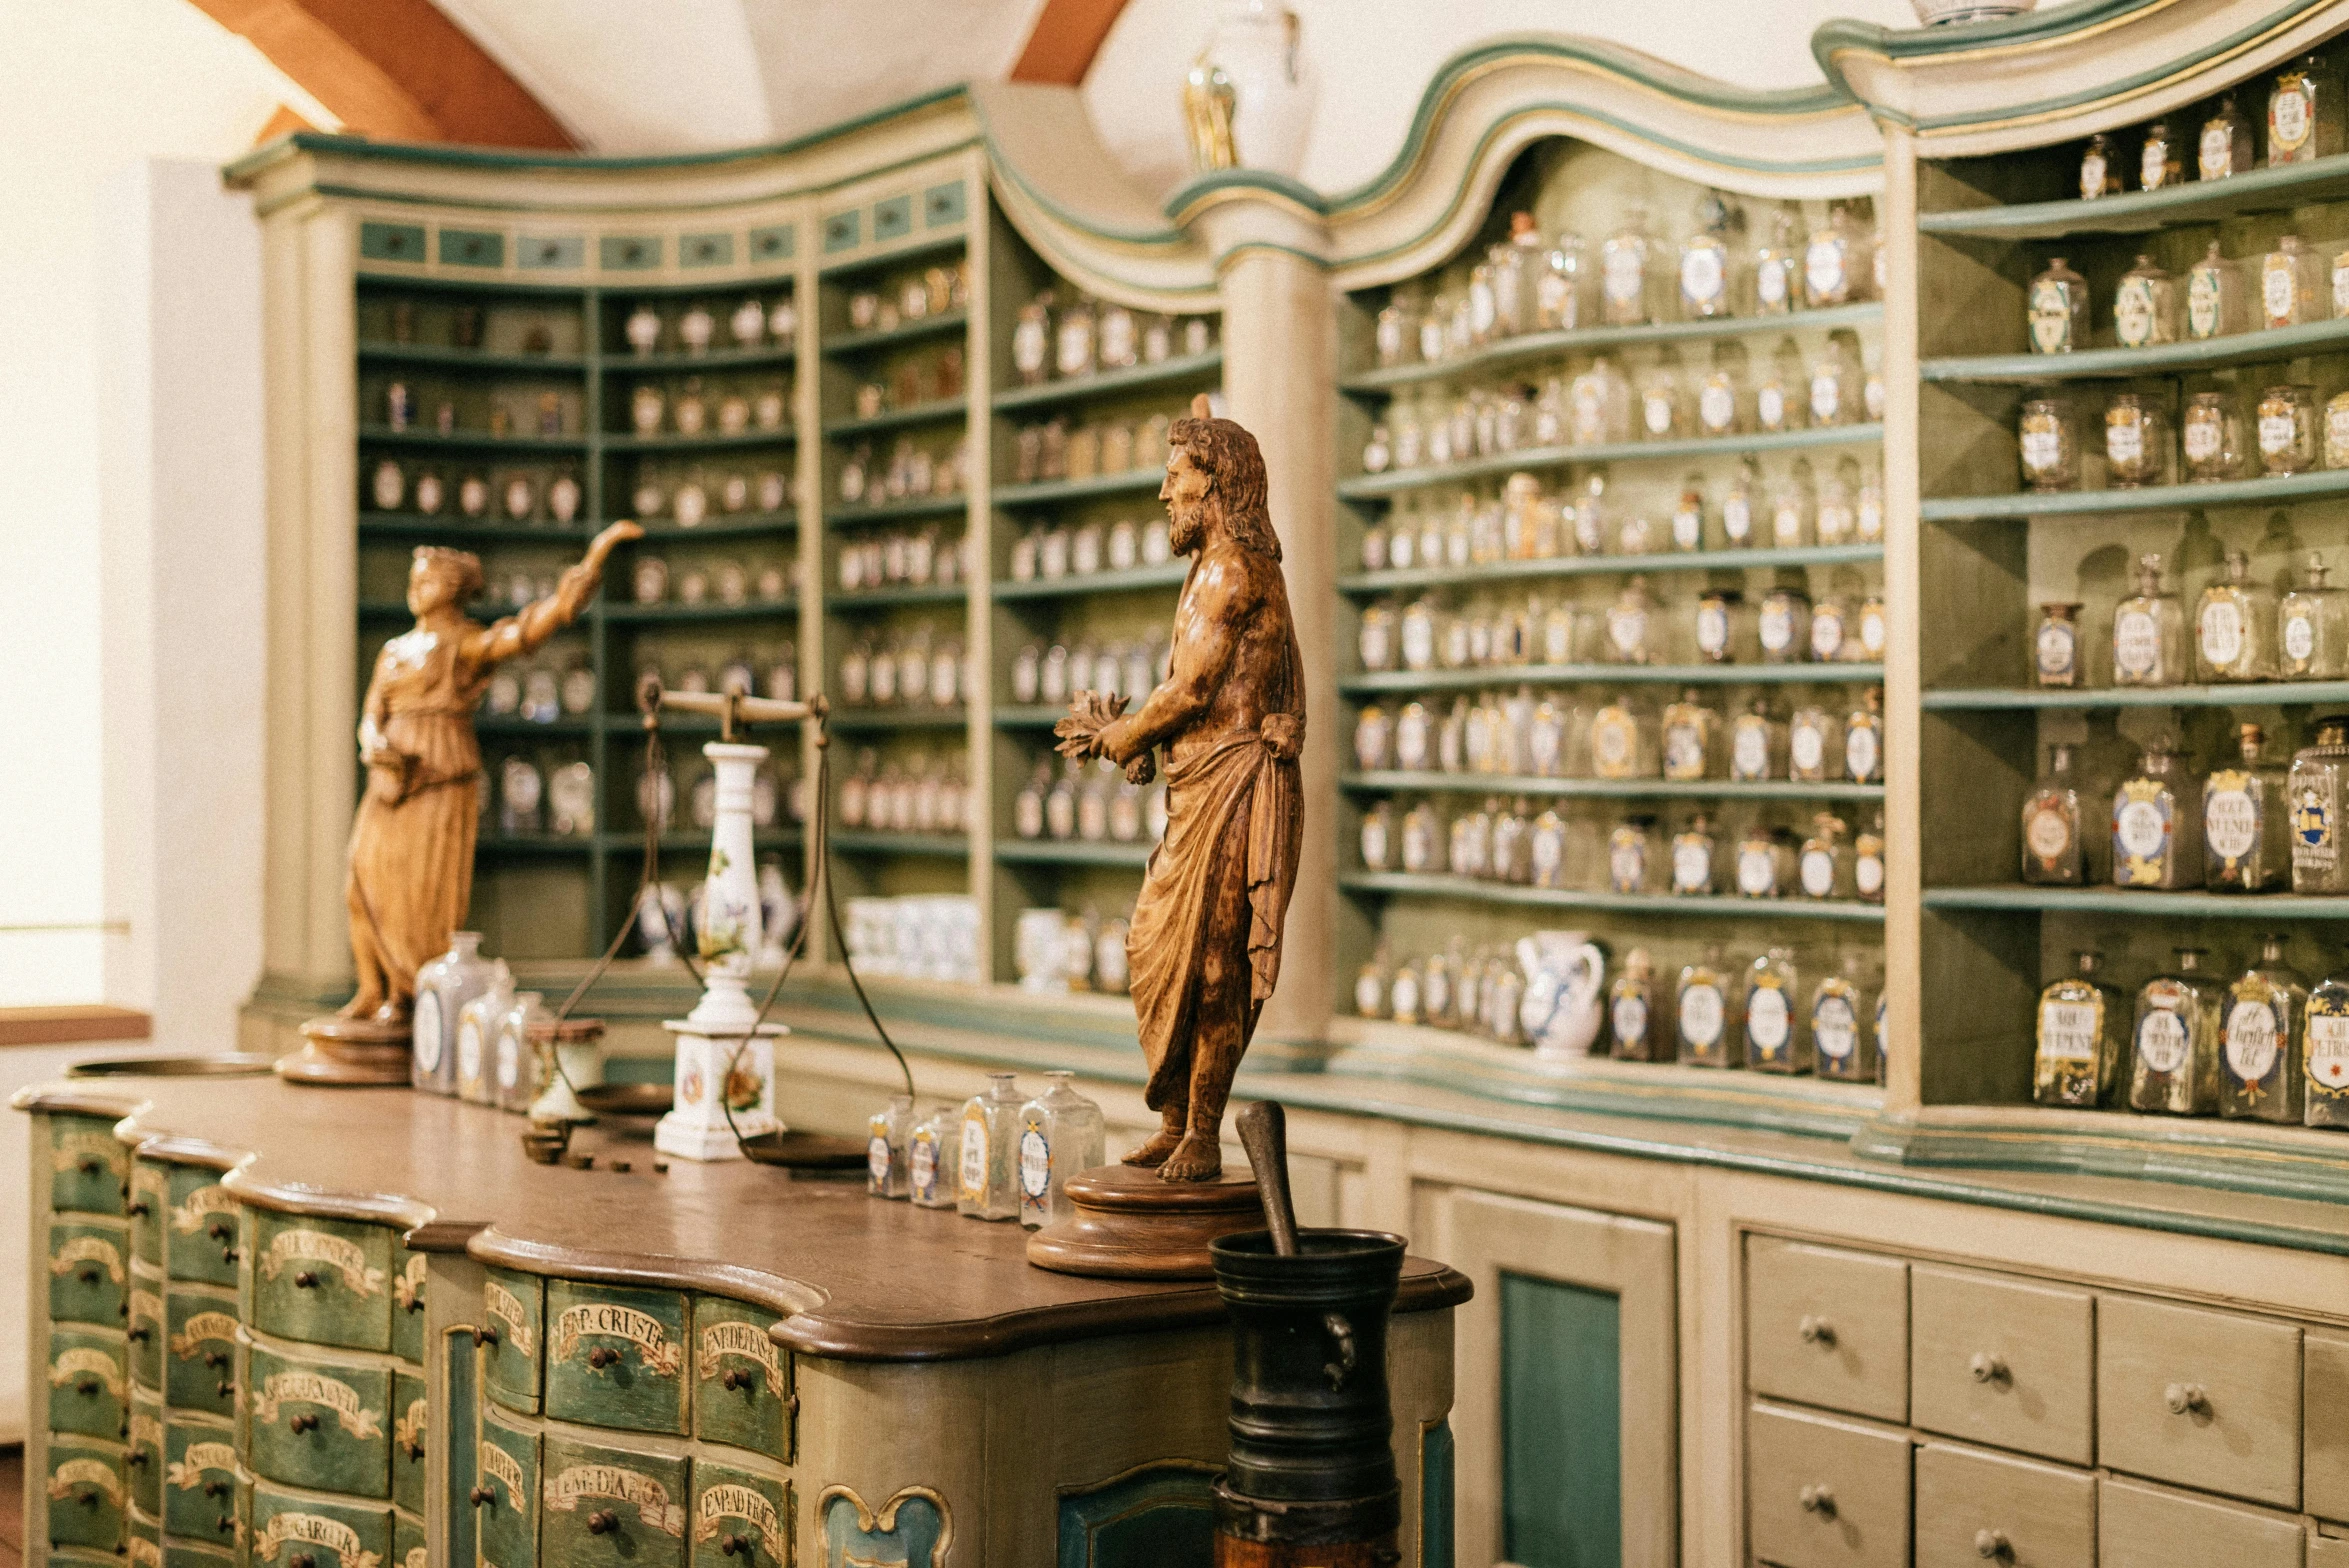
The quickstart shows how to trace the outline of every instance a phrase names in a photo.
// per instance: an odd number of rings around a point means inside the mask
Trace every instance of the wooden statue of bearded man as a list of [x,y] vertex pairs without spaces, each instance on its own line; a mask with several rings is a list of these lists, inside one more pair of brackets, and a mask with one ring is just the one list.
[[1204,397],[1169,432],[1170,455],[1160,497],[1169,507],[1173,550],[1192,557],[1174,618],[1169,676],[1128,715],[1125,701],[1081,691],[1056,729],[1062,754],[1083,760],[1106,755],[1136,783],[1150,782],[1154,748],[1166,748],[1168,826],[1150,858],[1128,936],[1131,991],[1149,1074],[1145,1103],[1162,1114],[1162,1128],[1125,1161],[1154,1167],[1167,1182],[1211,1181],[1221,1174],[1220,1124],[1235,1073],[1277,979],[1286,910],[1293,888],[1303,819],[1299,763],[1306,714],[1299,649],[1267,502],[1266,470],[1255,437],[1235,422],[1207,416]]

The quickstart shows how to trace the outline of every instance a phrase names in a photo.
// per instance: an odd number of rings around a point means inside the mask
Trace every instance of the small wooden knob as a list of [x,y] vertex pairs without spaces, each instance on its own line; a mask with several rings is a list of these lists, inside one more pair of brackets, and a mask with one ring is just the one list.
[[730,1391],[750,1389],[754,1383],[753,1374],[739,1369],[730,1369],[722,1375],[721,1382],[723,1387]]
[[470,1503],[475,1507],[494,1506],[496,1497],[492,1489],[475,1485],[468,1493]]
[[2011,1546],[2005,1532],[1986,1528],[1976,1532],[1974,1544],[1978,1555],[1986,1559],[2004,1559],[2011,1556]]
[[77,1271],[77,1278],[80,1283],[87,1285],[95,1285],[99,1279],[99,1271],[93,1266],[86,1266]]
[[616,1530],[618,1523],[616,1514],[609,1510],[597,1510],[590,1513],[586,1522],[591,1535],[602,1535]]
[[722,1555],[731,1556],[738,1555],[751,1556],[753,1549],[751,1543],[741,1535],[729,1532],[721,1538],[720,1547]]
[[1804,1485],[1799,1494],[1799,1501],[1803,1510],[1825,1517],[1833,1517],[1836,1511],[1834,1499],[1830,1488],[1824,1482]]
[[1804,1315],[1797,1328],[1803,1343],[1825,1346],[1833,1346],[1836,1336],[1832,1323],[1824,1317]]
[[290,1416],[288,1423],[289,1429],[295,1433],[300,1434],[317,1429],[320,1419],[314,1414],[303,1413]]
[[78,1168],[82,1174],[96,1174],[104,1169],[104,1161],[97,1156],[83,1156],[78,1163]]
[[2002,1358],[1985,1352],[1977,1352],[1970,1358],[1969,1369],[1974,1380],[1981,1383],[2001,1382],[2008,1378],[2008,1370]]
[[142,1467],[149,1463],[150,1455],[143,1450],[134,1449],[126,1455],[126,1464]]
[[135,1326],[126,1332],[126,1339],[133,1343],[143,1343],[152,1338],[153,1332],[151,1328],[144,1326]]
[[486,1327],[472,1329],[472,1335],[476,1346],[499,1344],[499,1330],[493,1325]]
[[146,1216],[152,1212],[151,1206],[144,1200],[134,1200],[127,1206],[126,1213],[131,1217],[137,1218]]
[[222,1258],[224,1262],[233,1264],[239,1261],[241,1257],[241,1251],[232,1247],[223,1249]]
[[208,1225],[206,1234],[212,1239],[218,1241],[230,1240],[234,1229],[228,1221],[216,1219]]
[[98,1394],[102,1385],[95,1377],[84,1376],[76,1380],[75,1388],[78,1393],[87,1396]]
[[614,1364],[619,1360],[619,1353],[609,1347],[591,1347],[588,1353],[587,1360],[590,1367],[599,1370]]
[[2207,1395],[2202,1386],[2195,1383],[2171,1383],[2164,1389],[2164,1401],[2173,1414],[2187,1414],[2208,1408]]
[[314,1289],[318,1287],[320,1282],[319,1276],[313,1271],[298,1271],[293,1282],[297,1288],[306,1289]]
[[222,1351],[207,1352],[204,1358],[204,1363],[207,1367],[216,1369],[227,1366],[230,1358],[227,1353]]
[[316,1558],[314,1554],[308,1553],[296,1553],[289,1560],[289,1568],[316,1568]]
[[230,1489],[229,1483],[217,1479],[205,1481],[202,1490],[205,1496],[216,1497],[226,1495]]

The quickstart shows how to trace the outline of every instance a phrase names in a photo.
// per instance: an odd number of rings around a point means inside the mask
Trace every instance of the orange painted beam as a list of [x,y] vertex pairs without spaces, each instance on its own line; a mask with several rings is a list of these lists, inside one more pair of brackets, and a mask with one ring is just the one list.
[[578,144],[546,108],[428,0],[191,0],[199,9],[246,40],[333,113],[354,133],[384,139],[574,151]]
[[1046,0],[1021,55],[1010,74],[1011,81],[1072,86],[1081,85],[1108,34],[1126,4],[1126,0]]

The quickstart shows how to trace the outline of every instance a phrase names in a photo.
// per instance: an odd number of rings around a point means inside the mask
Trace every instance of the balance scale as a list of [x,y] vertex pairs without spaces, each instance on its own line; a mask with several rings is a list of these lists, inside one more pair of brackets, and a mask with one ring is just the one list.
[[702,997],[686,1018],[663,1023],[676,1038],[674,1104],[655,1126],[654,1147],[668,1156],[699,1162],[742,1158],[739,1140],[779,1134],[786,1129],[774,1112],[773,1041],[789,1032],[784,1025],[763,1022],[746,989],[763,936],[753,845],[752,795],[756,767],[770,756],[769,748],[735,740],[737,727],[753,722],[801,722],[821,718],[828,708],[820,695],[804,703],[733,694],[666,691],[649,678],[639,693],[650,727],[662,707],[717,717],[722,736],[701,748],[715,770],[715,818],[703,910],[696,937],[705,977]]

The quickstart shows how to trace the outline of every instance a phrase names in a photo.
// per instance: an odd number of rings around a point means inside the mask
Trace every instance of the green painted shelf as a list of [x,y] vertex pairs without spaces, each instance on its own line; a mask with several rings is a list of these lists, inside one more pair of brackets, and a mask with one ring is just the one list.
[[357,519],[360,538],[417,539],[459,542],[539,543],[568,548],[583,544],[590,535],[588,529],[578,525],[502,523],[447,515],[426,516],[422,514],[362,512]]
[[[663,833],[659,841],[662,854],[707,854],[711,847],[711,837],[707,831]],[[785,848],[800,843],[804,837],[803,829],[795,825],[781,828],[763,828],[753,831],[753,849],[764,850]],[[600,832],[594,837],[598,849],[608,853],[634,852],[641,857],[644,842],[642,830]]]
[[645,523],[646,543],[672,544],[715,537],[786,534],[796,531],[798,524],[796,511],[787,510],[783,512],[711,517],[691,527],[668,524]]
[[2025,353],[1926,360],[1920,370],[1926,382],[1993,384],[2034,384],[2071,381],[2132,379],[2171,371],[2190,372],[2242,364],[2284,360],[2311,354],[2349,352],[2349,318],[2139,348],[2109,348],[2054,355]]
[[799,608],[795,599],[786,598],[781,600],[753,600],[734,605],[717,603],[686,604],[669,602],[646,604],[622,601],[606,601],[600,611],[606,620],[615,623],[726,623],[797,616]]
[[796,445],[797,432],[788,426],[771,429],[752,429],[732,434],[713,432],[698,435],[664,434],[645,436],[619,432],[607,432],[600,439],[603,450],[616,453],[685,454]]
[[960,492],[945,496],[923,497],[870,506],[839,504],[825,511],[824,522],[837,526],[862,526],[883,523],[962,515],[968,511],[968,496]]
[[1496,477],[1523,470],[1555,467],[1738,456],[1851,445],[1878,445],[1885,431],[1881,422],[1749,434],[1523,448],[1460,462],[1357,476],[1340,482],[1336,491],[1346,500],[1377,500],[1411,490]]
[[906,729],[961,729],[966,723],[965,711],[960,707],[946,708],[904,706],[871,708],[835,708],[830,717],[830,728],[841,731],[882,731]]
[[1925,888],[1921,899],[1927,909],[2109,914],[2180,919],[2349,920],[2349,898],[2285,894],[2227,895],[2199,892],[2002,884],[1997,885]]
[[1675,896],[1663,894],[1622,894],[1574,889],[1548,889],[1445,875],[1359,872],[1341,874],[1338,884],[1347,891],[1368,894],[1434,897],[1493,904],[1673,916],[1691,915],[1768,920],[1805,919],[1881,925],[1884,919],[1883,906],[1854,901],[1768,900],[1726,896]]
[[1340,381],[1342,391],[1375,396],[1431,381],[1448,381],[1529,361],[1617,347],[1716,340],[1803,331],[1821,331],[1880,323],[1884,315],[1882,302],[1867,302],[1781,315],[1574,329],[1519,335],[1456,358],[1359,372]]
[[890,854],[945,859],[966,860],[970,852],[968,840],[960,835],[927,834],[835,829],[827,834],[827,845],[844,852],[863,854]]
[[1339,786],[1349,790],[1380,793],[1396,791],[1571,798],[1649,799],[1693,799],[1797,801],[1805,800],[1879,802],[1885,798],[1882,783],[1705,780],[1689,782],[1656,779],[1612,780],[1390,770],[1342,773]]
[[540,373],[552,376],[573,377],[583,373],[588,362],[584,355],[569,354],[496,353],[450,346],[370,342],[359,345],[357,360],[363,366],[416,366],[452,372]]
[[1525,684],[1671,684],[1697,686],[1761,684],[1876,684],[1884,679],[1881,663],[1791,664],[1664,665],[1622,665],[1598,664],[1502,666],[1359,673],[1339,678],[1338,689],[1345,694],[1403,691],[1457,690]]
[[999,705],[994,708],[992,717],[996,727],[1003,729],[1049,729],[1061,718],[1067,716],[1067,706],[1037,705]]
[[1201,354],[1181,356],[1158,362],[1099,372],[1091,376],[995,390],[990,401],[997,411],[1037,408],[1119,395],[1198,380],[1221,371],[1224,361],[1224,351],[1218,347]]
[[533,282],[492,277],[484,278],[393,273],[358,270],[353,275],[357,291],[393,294],[412,293],[441,293],[467,295],[501,295],[511,298],[539,298],[578,309],[588,288],[581,282]]
[[2091,515],[2235,506],[2284,505],[2299,501],[2349,494],[2349,469],[2315,471],[2286,476],[2088,491],[2032,492],[1978,496],[1928,498],[1921,502],[1920,515],[1927,522]]
[[823,425],[823,433],[827,439],[840,439],[951,419],[966,419],[971,406],[969,397],[957,396],[886,411],[869,417],[843,419]]
[[1153,846],[1146,843],[1033,840],[998,840],[993,851],[998,863],[1027,864],[1051,864],[1124,867],[1138,870],[1145,867]]
[[[601,359],[602,370],[609,376],[666,375],[729,371],[788,365],[796,360],[796,348],[772,345],[746,349],[712,349],[700,353],[680,352],[633,353],[626,345],[607,352]],[[755,292],[756,285],[743,285]]]
[[894,328],[874,330],[860,333],[850,332],[827,338],[822,351],[829,357],[850,357],[963,331],[968,321],[967,311],[955,310],[902,323]]
[[596,849],[595,842],[591,838],[523,835],[483,834],[476,838],[477,853],[508,858],[545,858],[587,856]]
[[996,507],[1037,506],[1104,496],[1157,492],[1165,481],[1163,468],[1146,468],[1082,479],[1046,481],[995,487],[991,499]]
[[1463,568],[1448,566],[1358,573],[1338,579],[1337,587],[1342,594],[1373,595],[1417,588],[1488,583],[1497,579],[1538,579],[1583,575],[1818,567],[1881,563],[1885,553],[1881,542],[1849,545],[1659,552],[1641,555],[1612,554],[1484,563]]
[[2217,182],[2194,181],[2151,192],[2140,191],[2090,200],[2075,199],[1920,213],[1918,226],[1923,233],[2023,240],[2082,235],[2143,233],[2190,223],[2209,223],[2238,214],[2277,211],[2349,197],[2349,153],[2298,164],[2260,169]]
[[1920,704],[1927,710],[2099,709],[2129,707],[2215,707],[2349,705],[2349,681],[2309,681],[2177,686],[2074,689],[1992,688],[1924,690]]
[[409,619],[411,613],[403,601],[393,600],[362,601],[357,604],[357,617],[363,621],[377,621],[393,619]]
[[[556,737],[571,738],[587,736],[596,728],[594,717],[586,715],[567,715],[548,721],[535,721],[513,716],[477,714],[474,726],[478,735],[507,739]],[[611,720],[614,725],[634,723],[634,716],[612,715]]]
[[[860,254],[846,259],[822,263],[820,269],[827,283],[842,284],[843,280],[902,267],[909,262],[937,255],[958,254],[965,250],[968,240],[961,229],[949,233],[931,236],[900,244],[893,249],[877,253]],[[874,243],[882,243],[876,235]]]
[[576,456],[587,447],[585,436],[499,436],[477,431],[456,431],[445,434],[424,430],[394,430],[386,426],[361,426],[357,438],[364,445],[437,450],[498,452],[555,456]]
[[960,583],[944,585],[908,585],[881,589],[838,592],[827,596],[825,606],[828,611],[840,613],[922,604],[961,604],[967,599],[968,588]]
[[1082,596],[1175,586],[1183,582],[1189,569],[1189,561],[1177,560],[1128,569],[1019,581],[999,582],[991,586],[991,596],[998,602]]

